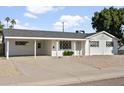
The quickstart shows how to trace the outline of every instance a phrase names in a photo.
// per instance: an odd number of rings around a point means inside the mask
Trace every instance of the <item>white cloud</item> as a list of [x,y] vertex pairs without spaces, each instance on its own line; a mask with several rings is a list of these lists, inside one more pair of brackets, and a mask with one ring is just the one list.
[[87,20],[91,20],[88,16],[85,16],[83,17]]
[[29,23],[25,23],[23,24],[18,24],[13,27],[16,29],[24,29],[37,30],[41,30],[41,28],[33,26],[30,26]]
[[27,22],[23,25],[28,26],[29,26],[29,23]]
[[62,29],[62,22],[64,22],[65,26],[66,29],[78,26],[82,23],[83,23],[83,17],[82,17],[78,15],[73,16],[71,15],[65,15],[61,16],[59,20],[55,23],[53,24],[55,29],[59,30]]
[[16,25],[13,27],[16,29],[33,29],[31,30],[36,29],[34,30],[38,29],[42,29],[34,26],[31,26],[28,22],[24,23],[20,22],[17,18],[16,20]]
[[66,7],[57,7],[53,6],[55,7],[51,6],[26,6],[26,8],[27,12],[23,14],[25,15],[23,16],[27,16],[27,17],[36,19],[37,18],[36,14],[42,14],[52,11],[56,11],[64,9]]
[[20,23],[20,22],[17,18],[16,20],[15,18],[16,24]]
[[28,13],[24,13],[24,16],[28,16],[27,17],[36,19],[38,17],[32,14],[27,12]]
[[56,11],[64,8],[65,7],[60,7],[46,6],[27,6],[26,8],[28,12],[35,14],[41,14],[51,11]]
[[21,24],[18,24],[13,27],[16,29],[24,29],[37,30],[41,30],[41,28],[36,27],[28,25],[28,26],[24,24],[25,25]]
[[82,26],[85,21],[89,21],[91,19],[87,16],[83,16],[75,15],[64,15],[60,17],[58,21],[53,24],[54,25],[54,29],[59,30],[63,29],[62,28],[62,22],[64,22],[65,29],[78,29],[83,28],[81,26],[81,24]]
[[29,29],[30,27],[22,25],[23,24],[18,24],[13,27],[16,29]]

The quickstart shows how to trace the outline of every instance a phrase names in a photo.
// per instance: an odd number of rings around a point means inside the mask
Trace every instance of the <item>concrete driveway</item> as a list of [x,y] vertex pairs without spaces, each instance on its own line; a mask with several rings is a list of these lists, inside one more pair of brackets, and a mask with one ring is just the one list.
[[82,75],[87,74],[87,72],[91,71],[94,72],[92,71],[97,71],[98,69],[92,67],[87,65],[83,65],[77,62],[73,62],[73,59],[71,62],[70,58],[66,58],[66,60],[62,58],[50,57],[37,57],[37,59],[35,59],[31,57],[26,57],[26,58],[21,57],[19,58],[12,58],[11,60],[13,63],[18,69],[18,70],[22,72],[24,76],[27,76],[25,77],[30,78],[31,81],[37,81],[37,82],[42,80],[42,83],[50,83],[50,82],[54,84],[55,81],[55,84],[57,80],[64,83],[68,82],[72,81],[70,82],[75,82],[79,81],[78,77]]
[[[35,57],[13,57],[8,60],[3,59],[0,63],[2,63],[3,64],[2,66],[3,68],[1,72],[4,72],[6,68],[10,68],[5,72],[10,74],[0,76],[0,85],[63,85],[67,84],[85,82],[90,81],[103,79],[121,76],[121,77],[124,76],[124,65],[123,67],[124,62],[119,61],[118,64],[114,65],[109,65],[109,67],[104,67],[103,62],[108,64],[108,60],[107,63],[105,60],[106,56],[102,56],[80,57],[65,57],[61,58],[44,56],[43,57],[39,56],[35,59],[33,58]],[[118,57],[118,60],[122,60],[123,59],[123,55],[122,57],[114,56],[107,56],[109,61],[109,57],[111,60]],[[4,68],[5,67],[3,66],[7,64],[9,64],[8,66]],[[99,60],[100,61],[95,61],[95,60]],[[3,63],[2,61],[4,61],[4,64]],[[111,64],[113,63],[111,62],[110,62]],[[114,66],[118,65],[117,66],[117,67]],[[102,61],[102,66],[101,64]],[[97,63],[94,63],[95,62]]]

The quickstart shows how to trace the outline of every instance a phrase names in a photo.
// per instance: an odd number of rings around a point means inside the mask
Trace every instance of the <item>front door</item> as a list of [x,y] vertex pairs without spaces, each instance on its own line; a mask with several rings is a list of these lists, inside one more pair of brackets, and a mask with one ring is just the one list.
[[51,41],[47,40],[41,40],[37,41],[37,55],[51,55]]
[[37,55],[40,55],[41,53],[41,42],[37,42]]

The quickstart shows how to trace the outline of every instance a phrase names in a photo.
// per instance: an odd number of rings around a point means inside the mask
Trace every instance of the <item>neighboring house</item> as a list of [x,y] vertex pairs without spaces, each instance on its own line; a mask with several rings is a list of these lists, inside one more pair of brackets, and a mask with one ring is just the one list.
[[124,54],[124,46],[122,46],[122,47],[118,49],[119,54]]
[[24,55],[22,56],[29,55],[34,55],[35,58],[38,55],[58,56],[63,56],[63,52],[66,51],[72,51],[74,52],[74,56],[93,55],[111,55],[118,54],[118,39],[114,36],[104,31],[97,33],[80,33],[62,32],[43,31],[32,30],[16,29],[11,30],[13,31],[8,31],[6,28],[3,32],[4,37],[5,51],[5,55],[8,59],[10,55],[11,56],[17,56]]

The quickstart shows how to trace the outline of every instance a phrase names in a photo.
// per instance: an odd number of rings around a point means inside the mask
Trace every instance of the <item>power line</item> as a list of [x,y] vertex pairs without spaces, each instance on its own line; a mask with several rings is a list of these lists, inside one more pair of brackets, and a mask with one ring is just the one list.
[[64,33],[64,22],[62,22],[62,30]]

